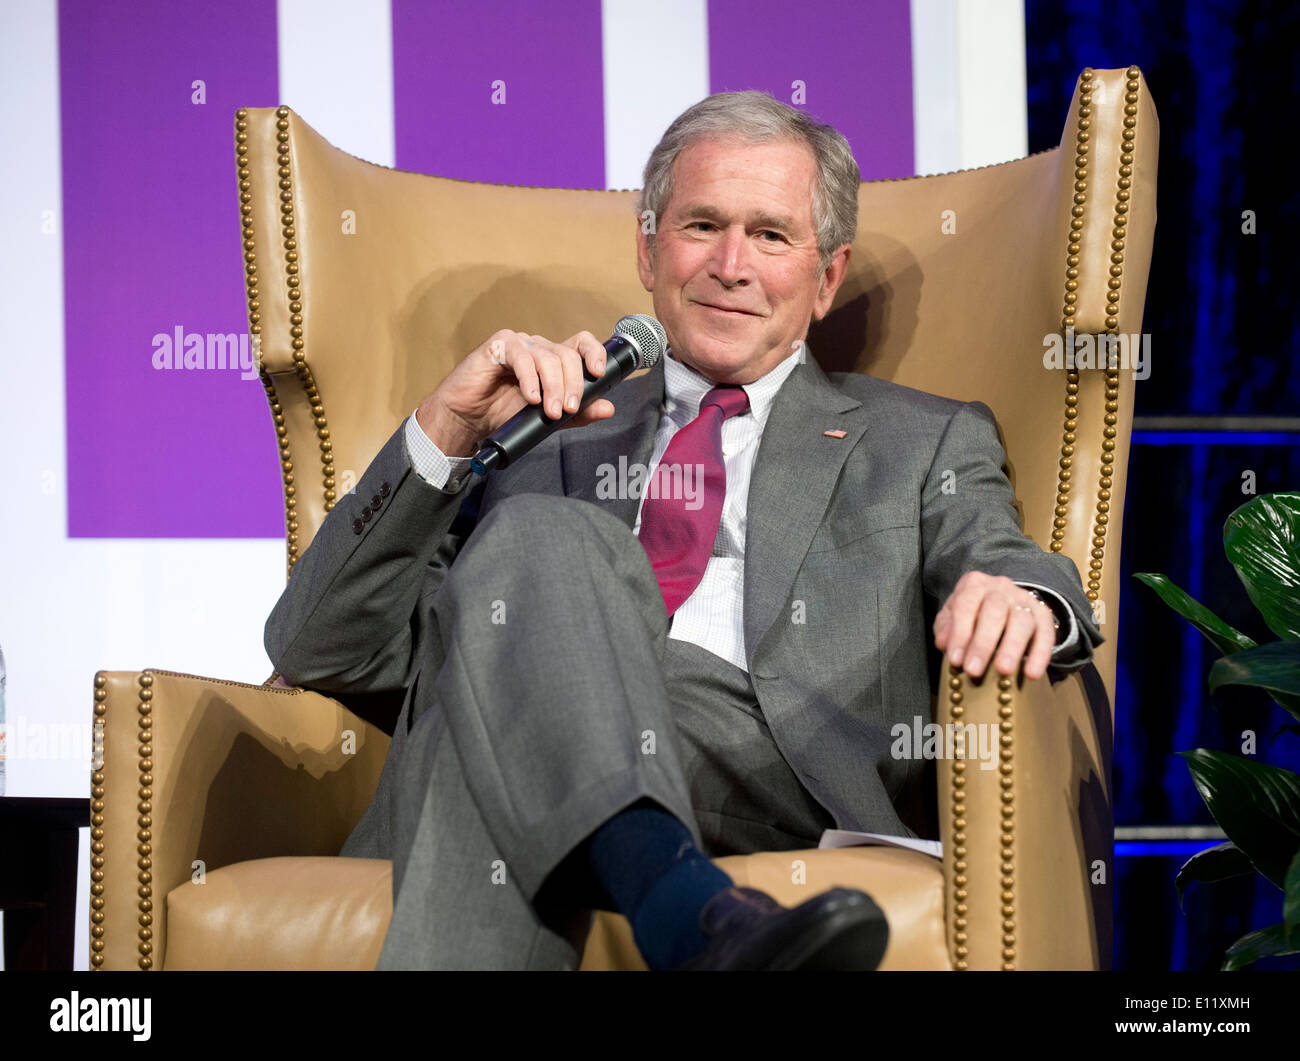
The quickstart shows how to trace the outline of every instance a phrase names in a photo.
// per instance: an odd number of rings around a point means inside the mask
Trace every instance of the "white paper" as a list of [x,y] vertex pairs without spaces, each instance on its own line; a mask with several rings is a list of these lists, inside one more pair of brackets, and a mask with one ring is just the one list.
[[875,845],[899,847],[916,851],[938,859],[942,859],[942,845],[941,841],[835,829],[828,829],[823,832],[819,845],[820,849]]

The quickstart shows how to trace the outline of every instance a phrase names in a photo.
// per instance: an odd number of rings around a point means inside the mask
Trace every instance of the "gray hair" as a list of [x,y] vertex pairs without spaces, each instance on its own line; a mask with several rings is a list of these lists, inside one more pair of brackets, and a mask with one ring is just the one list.
[[[829,124],[818,123],[796,109],[761,91],[714,93],[689,108],[674,120],[650,155],[644,171],[643,187],[636,209],[643,218],[649,210],[656,226],[666,211],[673,189],[673,168],[678,155],[697,140],[708,138],[753,143],[792,141],[806,143],[814,155],[817,173],[813,188],[812,210],[822,271],[836,248],[852,241],[856,236],[860,171],[846,138]],[[654,233],[646,233],[653,250]]]

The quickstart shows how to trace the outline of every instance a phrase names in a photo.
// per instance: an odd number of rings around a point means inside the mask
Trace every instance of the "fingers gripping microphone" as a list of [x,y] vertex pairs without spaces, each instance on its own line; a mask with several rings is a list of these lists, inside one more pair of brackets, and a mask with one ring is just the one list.
[[668,344],[664,328],[654,317],[642,313],[623,317],[615,326],[614,335],[603,344],[607,352],[605,371],[602,377],[593,377],[584,364],[584,387],[578,410],[555,419],[547,418],[540,404],[526,406],[482,443],[480,451],[471,463],[472,470],[482,477],[495,468],[504,468],[537,445],[634,371],[654,365],[665,352]]

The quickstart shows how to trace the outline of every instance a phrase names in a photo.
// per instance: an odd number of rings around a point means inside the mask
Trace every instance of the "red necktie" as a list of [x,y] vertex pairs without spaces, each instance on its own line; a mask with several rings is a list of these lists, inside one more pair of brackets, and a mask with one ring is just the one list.
[[749,410],[748,396],[739,385],[721,385],[706,393],[698,416],[673,436],[646,488],[639,538],[649,556],[670,617],[684,603],[702,579],[717,535],[726,491],[726,473],[721,444],[722,421]]

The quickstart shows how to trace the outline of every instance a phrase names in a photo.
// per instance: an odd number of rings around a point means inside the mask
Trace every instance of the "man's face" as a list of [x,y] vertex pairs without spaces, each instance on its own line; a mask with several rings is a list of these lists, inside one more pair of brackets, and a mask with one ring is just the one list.
[[656,219],[656,244],[653,256],[638,223],[638,272],[644,287],[653,294],[655,314],[665,328],[675,357],[716,382],[749,383],[764,375],[792,353],[795,344],[806,336],[810,320],[824,317],[846,273],[850,246],[837,248],[824,275],[818,276],[819,258],[812,214],[812,197],[816,168],[812,150],[800,142],[749,144],[728,140],[700,140],[681,151],[674,164],[673,191],[664,216]]

